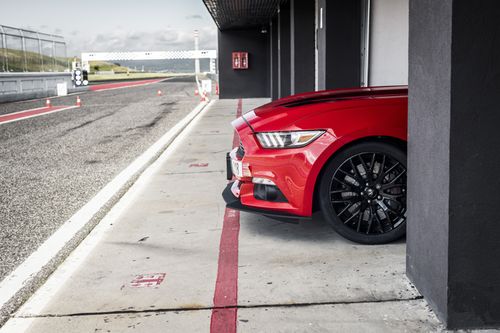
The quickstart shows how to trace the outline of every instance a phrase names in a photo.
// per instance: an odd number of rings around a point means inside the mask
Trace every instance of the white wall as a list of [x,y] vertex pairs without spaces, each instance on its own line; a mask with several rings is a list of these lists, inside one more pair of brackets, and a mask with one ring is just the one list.
[[408,32],[409,0],[371,0],[369,69],[369,86],[408,84]]

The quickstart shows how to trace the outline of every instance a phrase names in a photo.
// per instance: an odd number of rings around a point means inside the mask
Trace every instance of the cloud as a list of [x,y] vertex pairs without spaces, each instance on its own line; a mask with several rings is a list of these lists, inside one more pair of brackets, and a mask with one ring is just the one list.
[[[118,30],[108,34],[99,34],[89,38],[81,38],[77,35],[74,35],[71,40],[67,40],[68,48],[68,56],[77,55],[82,52],[130,51],[158,51],[181,50],[192,50],[194,47],[194,39],[192,31],[186,31],[166,28],[164,29],[149,32],[141,31],[126,32]],[[216,27],[204,27],[199,29],[200,41],[200,49],[216,49]]]
[[184,17],[188,20],[198,19],[202,19],[204,18],[200,15],[196,14],[195,15],[191,15]]

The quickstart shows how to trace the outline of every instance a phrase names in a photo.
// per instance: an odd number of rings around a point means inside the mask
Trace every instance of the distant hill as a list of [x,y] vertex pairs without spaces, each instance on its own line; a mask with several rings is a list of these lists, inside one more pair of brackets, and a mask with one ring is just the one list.
[[106,72],[113,71],[117,74],[130,72],[129,68],[118,63],[105,62],[101,61],[92,61],[89,63],[90,67],[90,74],[94,74],[98,72]]

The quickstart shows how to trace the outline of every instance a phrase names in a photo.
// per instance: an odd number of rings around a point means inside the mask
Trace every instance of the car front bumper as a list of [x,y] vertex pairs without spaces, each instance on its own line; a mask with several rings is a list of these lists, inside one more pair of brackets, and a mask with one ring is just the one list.
[[232,122],[240,141],[240,145],[232,150],[226,157],[227,173],[228,180],[238,180],[237,186],[233,186],[232,194],[239,199],[240,204],[248,211],[260,212],[266,215],[273,213],[278,215],[295,216],[302,218],[311,218],[316,179],[321,165],[316,163],[330,145],[335,139],[334,135],[327,132],[305,147],[285,149],[266,149],[261,146],[248,121],[241,117]]
[[288,222],[297,223],[301,220],[308,220],[312,218],[310,217],[300,216],[291,214],[284,212],[279,212],[271,210],[258,208],[245,205],[242,204],[239,197],[234,194],[235,188],[239,187],[239,181],[229,182],[222,194],[223,198],[226,203],[226,207],[231,209],[263,215],[272,218],[286,221]]

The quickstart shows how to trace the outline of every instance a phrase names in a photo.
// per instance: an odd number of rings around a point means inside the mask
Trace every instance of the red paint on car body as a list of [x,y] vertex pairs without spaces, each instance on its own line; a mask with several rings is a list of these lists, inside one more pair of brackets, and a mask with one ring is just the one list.
[[[313,201],[316,182],[324,164],[338,151],[347,145],[358,140],[376,137],[390,138],[403,141],[407,141],[407,117],[408,91],[406,86],[395,86],[332,90],[301,94],[281,99],[262,106],[233,121],[233,126],[237,131],[245,152],[242,161],[250,166],[252,177],[266,178],[273,181],[283,193],[288,202],[274,202],[255,199],[253,191],[254,185],[249,178],[236,178],[241,182],[240,191],[241,204],[255,208],[277,211],[307,217],[311,216],[313,211]],[[325,130],[324,134],[307,146],[300,148],[278,149],[264,149],[260,145],[254,133],[261,132],[292,131],[299,130]]]

